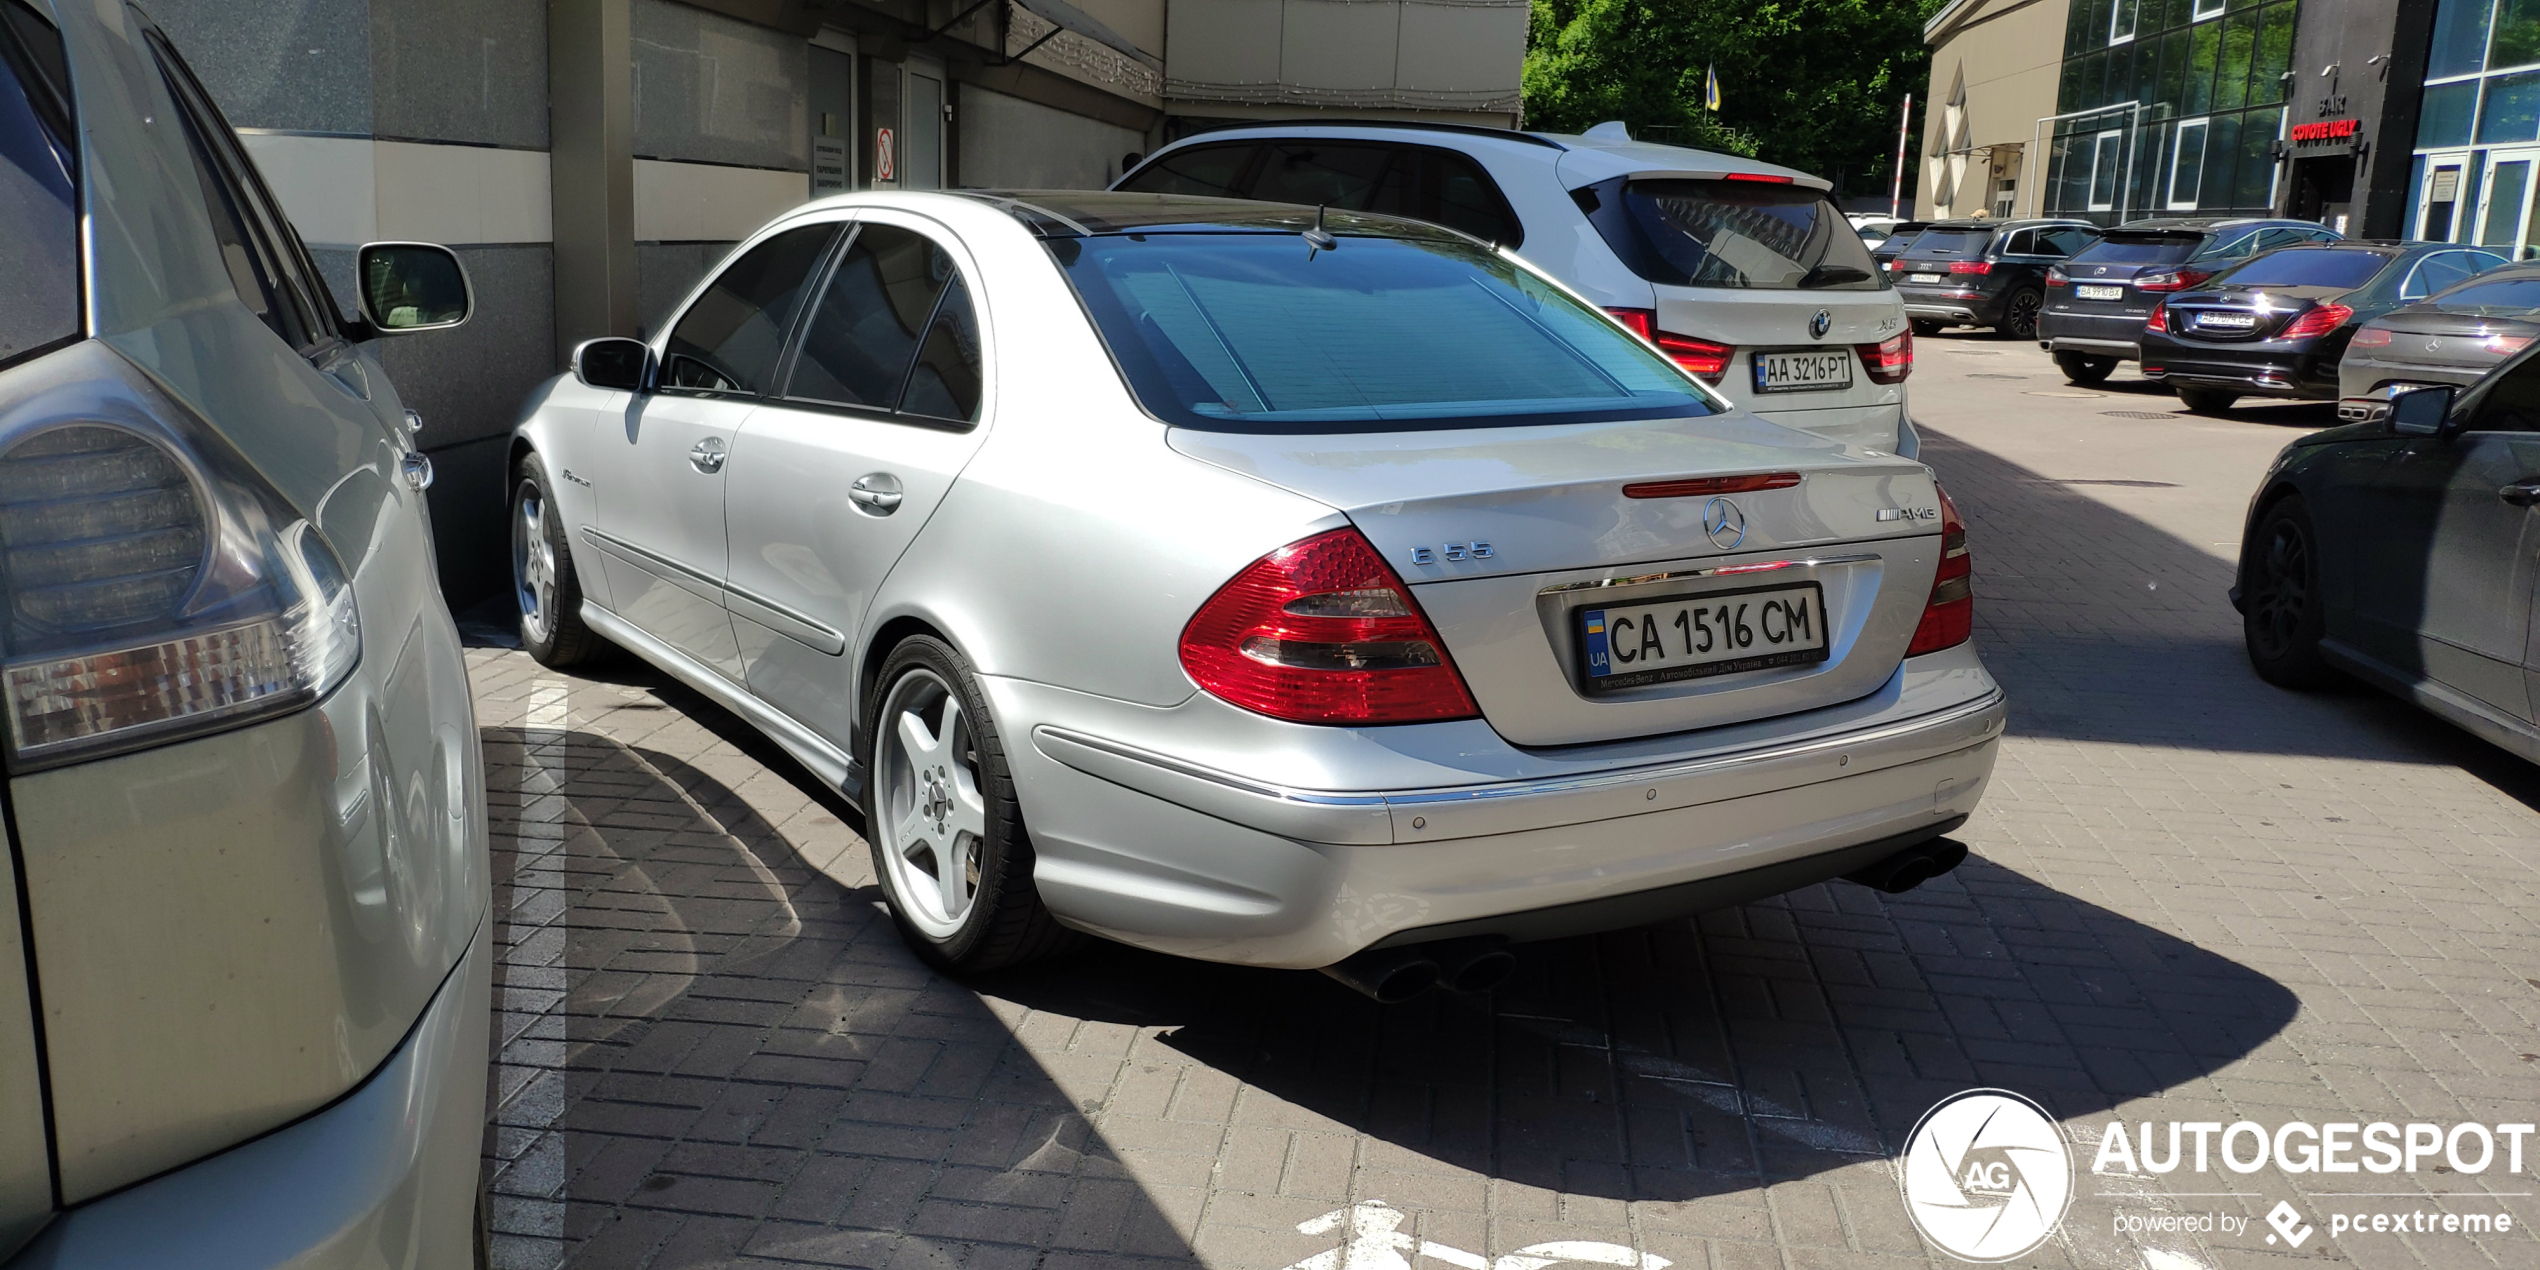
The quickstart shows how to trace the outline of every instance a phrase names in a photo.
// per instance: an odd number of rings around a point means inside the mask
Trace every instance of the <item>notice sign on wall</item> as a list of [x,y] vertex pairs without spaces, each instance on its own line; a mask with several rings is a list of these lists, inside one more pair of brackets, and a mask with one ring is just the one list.
[[2360,120],[2350,118],[2319,121],[2291,126],[2288,137],[2293,143],[2309,143],[2353,138],[2358,133]]
[[875,180],[880,181],[892,181],[896,179],[894,138],[892,129],[886,127],[877,129],[875,144]]

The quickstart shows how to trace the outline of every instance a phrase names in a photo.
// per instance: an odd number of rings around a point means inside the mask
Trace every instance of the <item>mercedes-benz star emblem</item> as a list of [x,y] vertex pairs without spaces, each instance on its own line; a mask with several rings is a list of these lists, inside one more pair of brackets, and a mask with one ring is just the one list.
[[1830,331],[1831,315],[1828,310],[1821,309],[1812,316],[1809,325],[1809,330],[1813,338],[1822,338]]
[[1720,550],[1733,550],[1741,544],[1746,532],[1746,522],[1742,511],[1726,497],[1715,497],[1706,505],[1703,517],[1703,527],[1710,541]]

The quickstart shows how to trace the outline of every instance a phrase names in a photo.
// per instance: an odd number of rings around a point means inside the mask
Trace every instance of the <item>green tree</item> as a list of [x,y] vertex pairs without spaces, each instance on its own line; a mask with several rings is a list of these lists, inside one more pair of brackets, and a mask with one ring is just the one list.
[[[1903,94],[1916,92],[1918,125],[1930,60],[1921,29],[1945,0],[1533,0],[1523,75],[1525,127],[1570,132],[1620,118],[1642,139],[1742,154],[1836,179],[1841,193],[1884,192],[1894,156],[1896,125]],[[1705,67],[1716,69],[1724,102],[1716,115],[1703,105]]]

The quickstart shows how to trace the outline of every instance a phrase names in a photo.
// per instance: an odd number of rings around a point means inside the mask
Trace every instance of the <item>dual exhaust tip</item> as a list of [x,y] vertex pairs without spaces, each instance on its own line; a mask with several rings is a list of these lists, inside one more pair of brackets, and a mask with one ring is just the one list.
[[[1469,994],[1494,990],[1513,973],[1517,962],[1505,936],[1484,935],[1365,950],[1320,971],[1381,1004],[1399,1004],[1439,987]],[[1908,847],[1843,877],[1850,881],[1890,894],[1903,893],[1954,869],[1968,857],[1968,847],[1944,836]]]

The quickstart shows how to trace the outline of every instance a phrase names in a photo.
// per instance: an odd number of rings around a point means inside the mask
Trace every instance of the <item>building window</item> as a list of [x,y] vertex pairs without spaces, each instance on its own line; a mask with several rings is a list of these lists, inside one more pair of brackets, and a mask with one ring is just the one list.
[[2486,64],[2487,69],[2493,70],[2540,64],[2540,0],[2497,0]]
[[2477,139],[2480,144],[2527,142],[2540,137],[2540,71],[2494,77],[2487,81],[2484,103],[2480,111]]
[[2112,210],[2119,183],[2123,130],[2112,129],[2098,133],[2094,139],[2092,163],[2088,194],[2090,211]]
[[2115,0],[2112,10],[2110,33],[2108,42],[2111,46],[2131,42],[2134,38],[2137,24],[2138,0]]
[[2226,6],[2226,0],[2194,0],[2192,20],[2201,22],[2222,15]]
[[2437,15],[2427,73],[2429,79],[2476,73],[2484,68],[2488,33],[2494,0],[2441,0]]
[[2198,207],[2208,122],[2204,119],[2181,121],[2177,126],[2167,185],[2166,207],[2171,210],[2193,210]]

